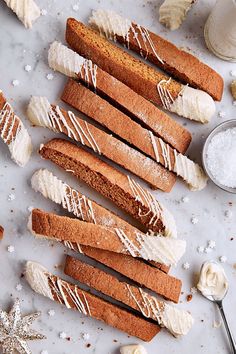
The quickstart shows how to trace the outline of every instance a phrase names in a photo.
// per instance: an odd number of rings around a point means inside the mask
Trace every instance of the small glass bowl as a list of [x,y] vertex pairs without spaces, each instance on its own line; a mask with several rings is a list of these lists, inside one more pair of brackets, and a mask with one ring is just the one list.
[[210,180],[217,186],[223,190],[230,193],[236,194],[236,188],[228,187],[221,184],[217,181],[211,173],[207,165],[207,153],[209,144],[214,136],[219,133],[228,129],[232,128],[236,128],[236,119],[232,119],[224,122],[215,127],[207,137],[203,147],[202,154],[202,161],[203,167]]

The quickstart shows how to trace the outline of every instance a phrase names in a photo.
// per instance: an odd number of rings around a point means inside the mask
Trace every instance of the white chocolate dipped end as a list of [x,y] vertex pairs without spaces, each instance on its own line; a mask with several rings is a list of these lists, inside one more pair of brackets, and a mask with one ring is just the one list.
[[[7,145],[11,155],[12,160],[21,167],[24,167],[28,161],[31,155],[32,151],[32,144],[31,139],[27,131],[19,117],[15,115],[13,110],[10,104],[7,101],[0,112],[0,122],[2,126],[0,133],[0,136],[4,142]],[[16,131],[14,131],[14,127],[17,125]]]
[[48,282],[48,270],[38,263],[29,261],[26,263],[25,272],[25,277],[31,288],[37,293],[49,298],[53,300],[53,296]]
[[69,77],[76,78],[78,73],[81,71],[81,68],[86,60],[86,59],[67,47],[56,41],[54,41],[50,46],[48,53],[48,62],[50,67],[54,70],[62,73]]
[[159,20],[161,24],[165,26],[171,30],[175,30],[179,28],[185,19],[189,10],[190,10],[193,5],[195,1],[196,0],[165,0],[159,9]]
[[176,100],[175,100],[170,104],[169,109],[172,112],[189,119],[203,123],[208,123],[211,119],[214,114],[216,109],[214,101],[210,95],[205,92],[201,90],[195,89],[188,86],[183,86],[183,88]]
[[147,353],[146,349],[141,345],[139,344],[137,345],[130,345],[124,346],[120,348],[120,354],[147,354]]
[[175,337],[179,337],[188,334],[194,322],[192,315],[188,312],[183,310],[177,309],[176,307],[172,306],[167,303],[166,302],[163,311],[160,315],[160,325],[168,329]]
[[76,190],[72,188],[67,184],[63,182],[55,176],[49,171],[45,169],[42,169],[35,172],[31,179],[31,185],[34,190],[41,193],[45,197],[60,205],[65,209],[72,213],[77,217],[83,220],[91,222],[95,224],[97,223],[95,217],[91,200],[90,200],[83,195],[81,196]]
[[36,1],[30,0],[4,0],[8,7],[16,14],[19,19],[24,25],[27,28],[31,28],[33,24],[34,21],[39,17],[41,13],[39,8],[35,2]]
[[93,28],[97,30],[107,38],[110,39],[115,39],[116,35],[121,36],[125,38],[128,34],[130,29],[132,26],[132,22],[128,19],[122,17],[118,14],[113,11],[107,10],[100,9],[92,11],[92,15],[89,19],[89,23]]

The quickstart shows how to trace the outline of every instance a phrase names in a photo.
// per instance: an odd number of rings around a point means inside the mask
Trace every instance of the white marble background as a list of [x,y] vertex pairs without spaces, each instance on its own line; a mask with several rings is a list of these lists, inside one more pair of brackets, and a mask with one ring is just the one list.
[[[47,80],[46,75],[51,72],[47,64],[47,51],[50,43],[55,39],[64,42],[65,23],[68,16],[72,16],[86,22],[93,8],[109,8],[127,16],[170,39],[180,46],[190,50],[221,73],[225,80],[225,91],[223,101],[217,104],[217,112],[221,111],[225,112],[225,117],[221,118],[216,114],[211,123],[205,126],[175,117],[187,126],[193,134],[193,142],[188,152],[191,157],[200,161],[201,149],[205,138],[212,128],[224,120],[236,117],[236,109],[233,105],[228,86],[231,79],[230,70],[236,70],[236,64],[227,63],[213,57],[205,48],[203,37],[203,26],[214,1],[198,1],[182,28],[174,33],[167,32],[158,22],[157,10],[161,1],[129,0],[112,1],[108,0],[53,1],[37,0],[40,8],[47,10],[47,15],[40,18],[34,25],[32,30],[26,30],[23,26],[5,5],[4,1],[0,1],[0,86],[29,129],[33,140],[34,152],[30,163],[22,170],[12,163],[6,148],[0,141],[0,222],[5,228],[5,237],[0,243],[0,306],[7,310],[14,298],[19,297],[22,301],[22,309],[24,313],[41,310],[42,318],[34,327],[46,334],[47,340],[30,343],[33,353],[39,353],[43,350],[47,350],[49,354],[76,353],[114,354],[118,352],[120,345],[139,342],[134,338],[130,337],[99,322],[68,310],[33,293],[24,280],[20,278],[26,260],[33,260],[41,262],[51,270],[60,274],[60,269],[55,269],[55,265],[63,263],[65,251],[62,247],[34,239],[26,229],[28,210],[30,206],[59,211],[57,207],[32,191],[29,184],[32,173],[38,168],[47,167],[60,177],[115,211],[122,215],[115,207],[79,182],[47,162],[40,159],[37,153],[39,144],[48,140],[54,134],[42,129],[30,127],[25,114],[26,107],[31,95],[45,95],[53,102],[59,101],[59,97],[67,78],[55,72],[53,80]],[[187,240],[188,245],[186,254],[177,268],[172,270],[172,274],[183,279],[183,293],[180,306],[191,311],[195,319],[195,324],[190,334],[185,338],[177,340],[164,331],[151,342],[145,345],[149,354],[179,353],[186,354],[191,351],[197,354],[220,354],[229,353],[229,348],[223,327],[213,328],[214,320],[219,321],[219,316],[214,306],[202,298],[199,294],[194,294],[191,302],[186,302],[186,296],[194,285],[196,276],[203,261],[224,255],[228,258],[225,267],[230,283],[230,289],[224,306],[233,330],[236,336],[236,320],[235,316],[236,300],[235,294],[236,286],[236,271],[233,266],[236,262],[236,197],[225,193],[211,184],[202,192],[192,193],[179,181],[170,195],[156,192],[157,197],[164,202],[174,214],[177,222],[180,237]],[[197,254],[197,246],[206,246],[208,240],[216,240],[216,250],[209,254]],[[59,338],[62,330],[72,339],[68,341]],[[183,262],[190,262],[190,269],[185,271],[182,267]],[[28,73],[23,69],[26,64],[32,65],[32,71]],[[55,309],[55,317],[49,317],[47,313],[49,309]],[[8,245],[12,245],[16,248],[14,253],[7,252]],[[86,341],[82,339],[82,333],[89,333],[90,339]],[[20,81],[19,87],[13,87],[11,83],[15,79]],[[231,219],[224,216],[227,210],[233,211]],[[189,203],[180,202],[183,196],[189,196]],[[196,217],[199,222],[195,225],[191,224],[191,217]],[[21,292],[16,291],[16,284],[22,284],[23,288]],[[78,3],[79,9],[76,13],[71,6]],[[9,194],[14,194],[15,200],[8,201]]]

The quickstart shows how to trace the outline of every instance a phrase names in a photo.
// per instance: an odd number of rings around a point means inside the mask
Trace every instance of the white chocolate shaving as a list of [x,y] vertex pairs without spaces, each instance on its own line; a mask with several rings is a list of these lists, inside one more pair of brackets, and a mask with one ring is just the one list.
[[161,6],[160,5],[159,14],[159,20],[161,24],[162,24],[171,30],[175,30],[178,29],[185,19],[189,10],[190,10],[195,1],[196,0],[165,0]]
[[[32,152],[32,144],[31,139],[27,131],[19,117],[15,115],[11,106],[7,101],[0,112],[0,123],[1,127],[0,132],[0,136],[7,145],[11,154],[11,158],[20,166],[23,167],[28,161]],[[17,127],[16,132],[15,129],[16,125]]]
[[31,0],[4,0],[7,5],[17,16],[22,23],[23,23],[26,28],[31,28],[34,21],[39,17],[40,17],[40,10],[35,1]]

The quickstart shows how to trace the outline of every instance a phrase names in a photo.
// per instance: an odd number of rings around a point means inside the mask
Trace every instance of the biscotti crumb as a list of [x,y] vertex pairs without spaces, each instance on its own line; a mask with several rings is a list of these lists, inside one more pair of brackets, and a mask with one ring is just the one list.
[[3,237],[4,233],[4,229],[0,224],[0,241]]
[[193,296],[194,295],[190,294],[189,295],[188,294],[186,298],[189,303],[191,300],[192,300]]
[[236,80],[233,80],[231,83],[230,87],[233,98],[236,100]]

